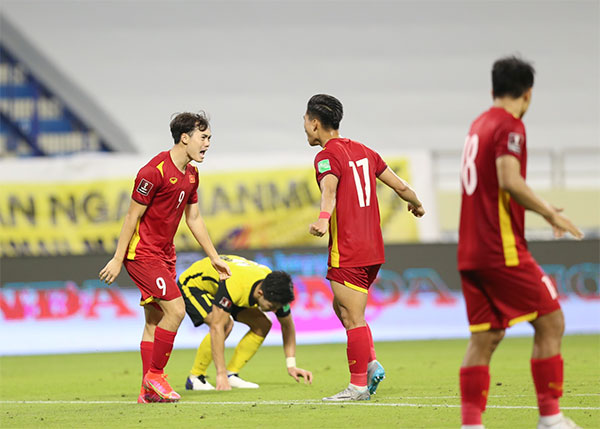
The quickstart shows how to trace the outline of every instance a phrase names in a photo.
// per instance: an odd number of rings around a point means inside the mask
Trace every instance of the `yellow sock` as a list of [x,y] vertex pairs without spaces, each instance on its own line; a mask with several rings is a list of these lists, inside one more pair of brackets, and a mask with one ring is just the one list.
[[227,366],[228,373],[238,373],[247,362],[255,355],[265,338],[254,333],[250,330],[240,341],[236,347],[233,355]]
[[199,346],[196,355],[193,366],[191,370],[191,374],[197,376],[202,375],[206,375],[207,369],[210,364],[212,360],[211,339],[210,334],[207,334]]

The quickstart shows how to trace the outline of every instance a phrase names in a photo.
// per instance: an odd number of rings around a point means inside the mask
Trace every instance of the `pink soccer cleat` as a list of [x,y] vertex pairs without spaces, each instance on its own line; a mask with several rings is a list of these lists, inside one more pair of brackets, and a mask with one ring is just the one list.
[[150,389],[146,389],[146,388],[142,386],[141,389],[140,394],[138,397],[137,402],[140,403],[148,403],[167,402],[171,402],[160,397],[157,393]]
[[[180,395],[172,389],[166,379],[168,375],[164,374],[158,374],[148,371],[144,377],[143,382],[143,387],[157,395],[161,400],[160,402],[175,402],[180,399]],[[146,394],[146,399],[150,398]]]

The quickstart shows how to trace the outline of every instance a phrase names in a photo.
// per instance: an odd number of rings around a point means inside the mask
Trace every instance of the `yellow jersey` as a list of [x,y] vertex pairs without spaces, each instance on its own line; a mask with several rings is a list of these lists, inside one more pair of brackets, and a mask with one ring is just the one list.
[[[226,295],[233,305],[244,308],[256,307],[257,303],[252,297],[255,288],[271,272],[270,268],[239,256],[231,255],[220,255],[220,258],[227,263],[231,271],[231,277],[225,281]],[[198,288],[207,292],[215,298],[219,287],[219,274],[212,265],[208,257],[196,262],[181,274],[178,281],[180,288]]]

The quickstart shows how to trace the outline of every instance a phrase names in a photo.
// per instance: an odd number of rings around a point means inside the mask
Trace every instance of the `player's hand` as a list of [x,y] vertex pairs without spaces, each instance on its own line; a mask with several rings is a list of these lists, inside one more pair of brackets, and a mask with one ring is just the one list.
[[100,280],[105,282],[110,285],[112,284],[119,274],[121,270],[122,266],[122,261],[117,260],[113,257],[100,272],[99,275]]
[[298,382],[300,381],[300,377],[304,378],[305,385],[306,384],[312,384],[312,379],[313,377],[312,372],[305,370],[301,368],[291,367],[289,367],[288,369],[287,367],[288,373],[291,376]]
[[216,390],[226,391],[231,389],[230,383],[229,383],[227,374],[222,374],[224,375],[217,375],[216,380]]
[[213,260],[211,258],[211,263],[215,269],[216,269],[219,274],[220,280],[225,280],[231,277],[231,271],[227,263],[221,259],[217,258]]
[[318,237],[322,237],[323,236],[327,233],[328,229],[329,220],[324,218],[320,218],[315,222],[311,224],[309,230],[310,234]]
[[545,218],[552,227],[555,238],[560,238],[564,236],[565,232],[569,233],[578,240],[582,239],[584,235],[582,231],[574,225],[570,219],[560,213],[563,209],[558,209],[552,206],[552,214],[548,217]]
[[425,211],[422,205],[418,206],[408,203],[408,211],[412,213],[415,217],[419,218],[423,216],[425,213]]

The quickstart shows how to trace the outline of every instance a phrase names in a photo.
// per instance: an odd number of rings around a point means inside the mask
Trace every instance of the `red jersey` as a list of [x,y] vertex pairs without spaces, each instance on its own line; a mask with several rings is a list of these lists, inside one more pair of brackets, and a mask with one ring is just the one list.
[[323,177],[329,174],[335,175],[339,180],[337,188],[336,205],[331,217],[329,227],[329,259],[328,263],[330,267],[362,267],[385,263],[383,239],[380,224],[380,216],[376,190],[376,178],[388,167],[379,154],[362,144],[345,138],[335,138],[327,142],[325,147],[316,156],[314,162],[317,182],[320,183]]
[[198,202],[197,190],[199,180],[197,168],[189,164],[185,167],[187,172],[183,173],[174,165],[168,150],[160,153],[138,171],[131,199],[148,207],[136,226],[134,234],[130,242],[126,258],[131,260],[150,257],[159,258],[174,265],[176,257],[173,239],[184,211],[187,204],[193,204]]
[[458,246],[458,270],[466,270],[518,265],[533,260],[527,248],[524,232],[524,219],[525,209],[511,198],[507,191],[500,189],[497,176],[496,159],[504,155],[514,156],[520,161],[521,175],[525,180],[527,159],[525,127],[521,121],[502,108],[492,107],[481,115],[473,122],[463,150],[461,170],[462,200]]

